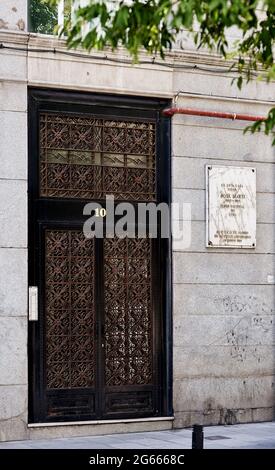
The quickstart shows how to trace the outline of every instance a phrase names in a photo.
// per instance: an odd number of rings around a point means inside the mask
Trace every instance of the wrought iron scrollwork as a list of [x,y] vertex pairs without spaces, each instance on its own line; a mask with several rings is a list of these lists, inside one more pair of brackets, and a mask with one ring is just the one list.
[[134,385],[152,384],[152,324],[151,269],[151,239],[136,239],[126,238],[124,239],[104,239],[104,282],[105,298],[104,302],[105,318],[105,380],[107,386]]
[[87,240],[81,231],[46,230],[45,234],[46,252],[46,288],[45,292],[46,328],[46,364],[47,388],[51,389],[56,388],[90,387],[94,385],[95,375],[95,357],[94,334],[95,314],[94,271],[94,240]]

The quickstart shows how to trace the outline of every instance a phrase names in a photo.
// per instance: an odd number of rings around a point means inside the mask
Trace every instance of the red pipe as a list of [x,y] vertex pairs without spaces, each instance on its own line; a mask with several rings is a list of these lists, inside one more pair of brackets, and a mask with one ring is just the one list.
[[229,119],[236,120],[251,121],[266,120],[266,117],[261,116],[257,116],[246,114],[242,114],[223,112],[206,111],[197,109],[188,108],[170,107],[172,108],[167,108],[163,110],[162,115],[171,117],[175,114],[181,114],[199,116],[204,116],[216,118]]

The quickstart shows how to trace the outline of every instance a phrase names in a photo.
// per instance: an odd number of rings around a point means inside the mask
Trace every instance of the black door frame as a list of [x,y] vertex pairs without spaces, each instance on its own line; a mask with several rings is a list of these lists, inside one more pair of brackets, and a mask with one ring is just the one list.
[[[42,255],[36,250],[38,233],[36,222],[39,216],[36,202],[39,196],[39,186],[38,161],[34,161],[39,154],[38,129],[38,115],[40,111],[62,111],[75,113],[75,108],[72,112],[72,106],[86,112],[92,113],[100,108],[103,114],[110,115],[110,109],[114,109],[114,115],[118,117],[118,110],[123,116],[144,118],[154,115],[157,123],[157,174],[158,202],[167,202],[170,206],[171,200],[171,160],[170,155],[171,123],[169,118],[162,116],[161,110],[169,104],[168,100],[101,94],[30,88],[29,93],[28,121],[29,129],[28,155],[29,153],[28,166],[29,183],[28,190],[28,208],[29,214],[28,235],[29,257],[28,286],[36,285],[39,274],[38,269],[38,257]],[[162,400],[160,412],[160,416],[173,416],[172,401],[172,272],[171,239],[161,239],[160,245],[161,291],[161,352],[161,362],[163,370],[161,377],[161,392]],[[35,366],[38,360],[43,362],[43,348],[38,348],[42,340],[42,331],[35,322],[29,322],[29,339],[28,343],[29,359],[29,422],[41,422],[41,411],[43,407],[43,398],[40,393],[39,399],[34,399],[41,387],[41,379]],[[79,201],[69,200],[62,212],[62,220],[68,210],[71,216],[78,213]],[[51,209],[51,201],[46,199],[39,204],[40,214]]]

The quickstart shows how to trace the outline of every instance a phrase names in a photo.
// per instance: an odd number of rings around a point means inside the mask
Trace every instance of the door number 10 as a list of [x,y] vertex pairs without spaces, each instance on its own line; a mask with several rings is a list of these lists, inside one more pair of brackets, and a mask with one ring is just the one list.
[[106,215],[106,209],[104,208],[96,208],[95,211],[95,217],[105,217]]

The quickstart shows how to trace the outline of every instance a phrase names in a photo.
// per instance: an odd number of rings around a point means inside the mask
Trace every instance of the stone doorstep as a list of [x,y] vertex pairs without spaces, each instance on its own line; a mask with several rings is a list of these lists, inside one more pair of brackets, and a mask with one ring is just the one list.
[[174,417],[159,417],[157,418],[150,418],[115,420],[110,420],[75,422],[45,423],[36,423],[28,425],[28,439],[39,439],[60,438],[73,437],[96,436],[111,434],[118,434],[134,432],[172,430]]

